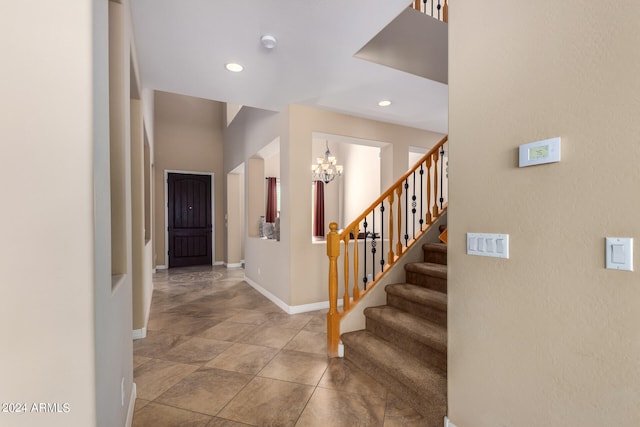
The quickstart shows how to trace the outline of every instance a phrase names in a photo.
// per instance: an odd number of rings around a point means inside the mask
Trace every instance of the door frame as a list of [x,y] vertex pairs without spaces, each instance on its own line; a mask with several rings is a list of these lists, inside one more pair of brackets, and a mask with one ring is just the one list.
[[215,231],[216,227],[215,218],[215,173],[211,172],[202,172],[165,169],[164,172],[164,179],[163,183],[164,189],[164,208],[165,212],[164,225],[165,249],[164,253],[165,259],[164,267],[169,268],[169,264],[168,253],[169,249],[168,244],[169,244],[168,221],[168,175],[172,173],[192,175],[207,175],[211,176],[211,212],[212,230],[211,241],[212,249],[211,247],[212,260],[211,265],[216,265],[215,256]]

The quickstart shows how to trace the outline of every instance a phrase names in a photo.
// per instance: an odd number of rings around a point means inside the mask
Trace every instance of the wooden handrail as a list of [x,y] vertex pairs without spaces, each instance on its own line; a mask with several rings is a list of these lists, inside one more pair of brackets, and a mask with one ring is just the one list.
[[[334,221],[329,225],[330,231],[327,236],[327,255],[329,259],[329,296],[330,306],[327,315],[327,347],[329,355],[337,356],[340,331],[340,319],[358,303],[358,301],[374,287],[389,269],[418,239],[428,228],[446,209],[443,202],[443,171],[439,181],[438,166],[444,171],[444,146],[448,139],[446,135],[427,153],[341,232],[337,232],[338,225]],[[405,195],[405,208],[403,212],[402,205],[403,186],[408,191],[410,177],[413,177],[413,192],[411,205],[413,234],[409,240],[409,224],[406,218],[404,225],[404,244],[402,215],[409,216],[408,194]],[[343,280],[344,290],[342,311],[338,311],[338,294],[339,280],[338,261],[341,241],[345,249],[343,261]],[[360,279],[359,272],[360,259],[358,246],[361,222],[364,226],[364,237],[365,251],[363,255],[364,265],[363,277],[364,289],[360,291],[359,284]],[[380,235],[375,228],[375,214],[379,209],[381,221],[386,213],[385,203],[388,208],[388,236],[385,236],[385,224],[380,225]],[[370,237],[372,257],[371,276],[373,280],[369,285],[368,280],[366,245]],[[420,199],[419,230],[415,232],[417,204],[416,189],[416,175],[419,175],[420,190],[419,195]],[[380,271],[376,274],[375,257],[378,241],[381,245],[380,256]],[[353,261],[349,257],[350,241],[353,240]],[[372,215],[372,231],[367,230],[368,225],[367,218]],[[349,289],[351,271],[353,274],[353,288]],[[388,239],[388,247],[383,246]],[[423,205],[426,201],[423,218]]]
[[416,170],[429,158],[434,154],[439,152],[441,146],[445,144],[448,140],[448,136],[445,136],[427,153],[393,184],[380,196],[358,217],[344,229],[340,235],[341,241],[346,233],[360,223],[363,219],[367,217],[371,211],[375,209],[383,201],[399,186]]

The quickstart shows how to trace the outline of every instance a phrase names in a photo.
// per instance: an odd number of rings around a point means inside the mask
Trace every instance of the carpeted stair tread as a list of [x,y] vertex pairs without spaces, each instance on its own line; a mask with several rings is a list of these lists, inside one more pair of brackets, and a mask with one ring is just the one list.
[[447,280],[447,265],[438,264],[427,262],[418,262],[416,263],[407,263],[404,268],[406,272],[411,272],[442,279]]
[[447,330],[442,326],[433,323],[425,319],[403,311],[390,306],[386,306],[370,307],[365,309],[364,313],[367,319],[371,319],[393,330],[397,333],[396,338],[401,335],[431,348],[436,351],[446,355],[447,351]]
[[429,251],[438,252],[446,254],[447,252],[447,246],[445,243],[437,242],[433,242],[431,243],[424,243],[422,246],[423,251]]
[[447,411],[447,245],[439,242],[422,244],[423,262],[405,263],[405,283],[390,284],[385,287],[387,305],[365,308],[366,326],[364,330],[342,334],[341,338],[344,345],[344,358],[352,362],[422,414],[422,426],[440,426]]
[[428,262],[445,265],[447,265],[447,245],[443,243],[426,243],[422,245],[423,255],[423,261]]
[[427,366],[411,355],[390,345],[385,341],[366,330],[362,330],[343,334],[342,341],[345,346],[345,357],[350,360],[371,376],[386,385],[401,398],[410,403],[419,412],[434,422],[440,422],[446,413],[447,380],[445,375]]
[[443,293],[419,286],[407,283],[398,283],[387,285],[385,288],[386,293],[398,296],[406,300],[434,309],[446,312],[447,308],[447,295]]
[[386,298],[386,304],[406,312],[426,319],[435,324],[442,326],[446,328],[447,324],[447,295],[439,290],[436,290],[415,284],[407,283],[397,283],[385,286]]

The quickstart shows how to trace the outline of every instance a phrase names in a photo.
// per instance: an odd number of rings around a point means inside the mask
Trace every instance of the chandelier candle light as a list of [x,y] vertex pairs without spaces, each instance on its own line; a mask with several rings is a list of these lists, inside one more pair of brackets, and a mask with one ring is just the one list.
[[324,158],[318,157],[317,160],[317,164],[312,165],[312,176],[314,181],[323,181],[326,185],[333,180],[336,176],[341,176],[343,169],[343,165],[336,165],[336,158],[332,156],[328,146],[328,141],[326,141],[326,150]]

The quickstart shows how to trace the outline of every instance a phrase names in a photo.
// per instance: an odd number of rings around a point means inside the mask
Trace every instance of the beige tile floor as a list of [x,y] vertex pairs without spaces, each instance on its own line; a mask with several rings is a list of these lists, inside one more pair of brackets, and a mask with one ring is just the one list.
[[329,359],[326,355],[326,336],[325,311],[293,315],[287,314],[243,281],[244,270],[218,267],[193,267],[161,271],[154,275],[154,289],[147,338],[134,341],[134,377],[137,387],[137,396],[133,427],[296,426],[384,426],[427,426],[418,414],[399,400],[378,383],[342,359]]

